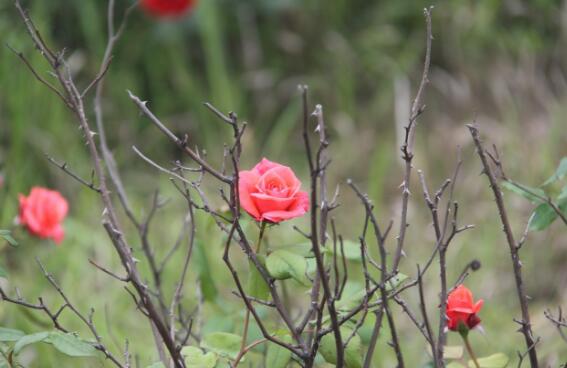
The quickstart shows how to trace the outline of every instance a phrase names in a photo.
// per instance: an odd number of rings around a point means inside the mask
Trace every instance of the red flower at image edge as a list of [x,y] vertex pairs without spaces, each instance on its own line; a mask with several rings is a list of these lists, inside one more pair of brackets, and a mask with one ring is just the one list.
[[31,234],[43,239],[51,239],[57,244],[61,243],[64,237],[64,231],[62,223],[68,211],[68,204],[65,198],[59,192],[40,187],[35,187],[31,189],[29,196],[19,195],[19,223],[25,227]]
[[300,191],[301,183],[292,170],[289,167],[264,159],[251,170],[247,171],[240,171],[239,176],[239,194],[241,207],[249,214],[258,221],[267,221],[275,223],[302,216],[308,211],[309,205],[309,197],[307,192]]
[[461,284],[448,295],[447,302],[447,310],[446,314],[448,319],[448,329],[454,331],[459,331],[459,324],[462,322],[468,329],[472,329],[478,325],[481,321],[477,314],[481,309],[483,305],[483,300],[478,300],[475,304],[473,301],[473,297],[472,292]]
[[184,15],[188,11],[193,8],[197,1],[195,0],[141,0],[141,7],[148,13],[153,16],[162,18],[173,17],[178,17]]

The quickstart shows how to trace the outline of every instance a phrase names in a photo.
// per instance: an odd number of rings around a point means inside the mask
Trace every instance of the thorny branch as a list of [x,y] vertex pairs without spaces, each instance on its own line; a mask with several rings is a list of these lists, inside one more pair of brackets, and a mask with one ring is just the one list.
[[487,177],[494,197],[510,252],[514,274],[517,293],[521,310],[522,320],[518,321],[521,330],[524,337],[529,356],[530,364],[532,368],[538,368],[538,363],[537,352],[535,344],[535,338],[531,326],[528,304],[528,296],[525,292],[521,269],[522,265],[519,253],[520,248],[515,239],[508,217],[501,190],[491,166],[483,145],[480,139],[480,135],[477,126],[473,124],[466,125],[470,132],[483,168],[483,172]]

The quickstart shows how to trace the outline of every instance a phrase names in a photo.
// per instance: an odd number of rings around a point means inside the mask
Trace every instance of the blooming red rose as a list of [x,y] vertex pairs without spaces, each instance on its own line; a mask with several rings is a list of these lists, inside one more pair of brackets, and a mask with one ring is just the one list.
[[44,239],[51,238],[58,244],[64,239],[64,231],[62,223],[68,211],[68,204],[65,199],[59,192],[40,187],[33,187],[28,197],[21,194],[19,196],[20,209],[19,210],[19,222],[32,234]]
[[188,11],[193,8],[196,3],[196,0],[142,0],[141,3],[142,8],[148,13],[153,16],[162,18],[167,17],[178,17],[184,15]]
[[472,329],[478,325],[481,321],[477,314],[481,309],[483,305],[483,300],[478,300],[475,304],[473,301],[473,297],[472,292],[461,284],[448,295],[447,302],[447,310],[446,314],[448,319],[448,328],[453,331],[459,331],[459,324],[462,322],[468,329]]
[[309,197],[307,192],[300,191],[301,183],[294,173],[290,168],[263,158],[252,170],[239,172],[239,190],[240,204],[242,208],[258,221],[267,221],[276,223],[304,215],[308,211],[309,205]]

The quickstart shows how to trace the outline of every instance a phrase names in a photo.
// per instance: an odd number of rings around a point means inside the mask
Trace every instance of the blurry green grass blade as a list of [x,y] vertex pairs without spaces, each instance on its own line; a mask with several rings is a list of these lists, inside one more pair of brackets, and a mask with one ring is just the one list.
[[4,268],[0,266],[0,278],[7,278],[8,276],[7,272]]
[[213,279],[206,249],[207,249],[201,240],[195,238],[195,262],[197,266],[200,282],[200,288],[204,297],[206,301],[214,301],[218,294],[218,292]]
[[197,14],[198,23],[204,51],[206,73],[211,91],[210,96],[211,102],[222,110],[235,110],[239,108],[235,102],[226,61],[230,59],[225,54],[224,28],[219,9],[219,1],[214,0],[200,2]]
[[372,199],[375,206],[375,211],[379,213],[385,185],[385,181],[392,163],[394,161],[392,158],[394,150],[389,140],[385,139],[384,141],[377,144],[373,154],[368,165],[368,169],[369,173],[368,178],[368,186],[367,190],[370,198]]
[[[104,16],[101,15],[95,1],[75,1],[70,3],[73,4],[78,15],[78,23],[79,23],[86,41],[85,45],[89,46],[94,54],[99,55],[104,51],[106,39],[106,32],[105,28],[106,22],[101,22],[101,20],[106,20]],[[105,0],[103,7],[105,10],[107,7],[107,3]],[[106,14],[106,10],[102,13]]]
[[[299,99],[294,99],[285,109],[272,124],[273,126],[264,144],[264,151],[268,152],[275,157],[281,157],[289,147],[290,138],[298,121],[298,118],[301,105]],[[272,122],[264,121],[256,123],[268,126]],[[269,127],[260,130],[267,131]]]

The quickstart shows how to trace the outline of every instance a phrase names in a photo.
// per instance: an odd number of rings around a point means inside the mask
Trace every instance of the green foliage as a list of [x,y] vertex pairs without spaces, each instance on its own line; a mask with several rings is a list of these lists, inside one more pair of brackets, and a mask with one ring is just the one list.
[[[280,346],[276,344],[269,344],[267,348],[266,357],[266,367],[275,368],[286,368],[288,363],[291,359],[292,353],[287,349]],[[293,341],[289,335],[281,336],[281,340],[287,343],[291,343]]]
[[529,229],[533,231],[538,231],[543,230],[550,226],[554,222],[558,216],[556,212],[550,205],[546,203],[542,203],[535,209],[531,216],[529,220]]
[[39,342],[48,342],[49,332],[38,332],[30,335],[26,335],[17,340],[14,346],[13,350],[14,354],[18,355],[22,349],[29,345]]
[[201,349],[191,346],[187,346],[182,348],[181,353],[185,360],[187,368],[214,368],[217,363],[218,357],[212,352],[204,353]]
[[226,358],[235,359],[239,353],[242,342],[242,337],[235,334],[222,332],[216,332],[206,335],[201,343],[201,348],[208,350]]
[[57,350],[69,356],[74,357],[89,357],[96,356],[96,350],[93,345],[84,341],[79,338],[74,334],[70,333],[64,333],[57,331],[49,334],[48,342],[52,344]]
[[[247,287],[247,291],[248,295],[261,300],[268,300],[270,293],[269,287],[262,275],[253,262],[249,261],[248,267],[249,267]],[[266,264],[264,255],[258,254],[257,257],[259,262],[264,266]]]
[[[559,216],[558,211],[567,217],[567,185],[563,187],[559,195],[554,199],[550,192],[548,187],[553,184],[564,179],[567,174],[567,157],[563,157],[553,175],[546,180],[539,188],[534,188],[521,184],[505,180],[502,184],[503,187],[527,199],[531,202],[538,205],[535,209],[530,217],[528,226],[530,231],[539,231],[547,229]],[[556,209],[548,202],[551,201],[555,204]]]
[[[362,368],[362,345],[360,337],[356,333],[349,342],[344,350],[345,368]],[[320,352],[324,359],[331,364],[336,364],[337,360],[335,337],[333,331],[323,337],[321,341]],[[350,337],[353,332],[353,330],[343,325],[340,329],[343,343]]]
[[[337,244],[337,258],[341,259],[344,251],[344,258],[350,261],[355,261],[362,262],[361,243],[350,240],[344,240],[343,243],[342,252],[339,241]],[[328,246],[324,248],[324,252],[333,255],[334,253],[334,247]]]
[[[508,356],[502,353],[496,353],[486,357],[478,358],[477,357],[477,361],[480,367],[481,368],[504,368],[508,366],[509,362]],[[466,366],[459,361],[452,361],[445,366],[448,368],[476,368],[476,366],[472,360],[469,360]]]
[[18,244],[18,243],[12,236],[10,231],[8,230],[0,230],[0,238],[1,238],[7,241],[10,245],[15,246],[19,245]]
[[[508,365],[509,359],[505,354],[501,353],[497,353],[486,357],[480,358],[477,360],[481,368],[503,368]],[[474,362],[470,361],[469,360],[468,364],[470,368],[474,368]]]
[[14,341],[15,343],[12,350],[15,355],[18,355],[26,347],[33,344],[41,342],[46,343],[51,345],[60,352],[71,357],[91,357],[96,356],[96,350],[93,345],[81,339],[73,333],[64,333],[60,331],[45,332],[40,332],[28,335],[24,335],[22,331],[3,329],[5,330],[0,332],[2,341]]
[[211,271],[212,269],[210,265],[207,253],[207,248],[203,242],[199,239],[195,239],[195,249],[194,256],[197,261],[198,272],[200,280],[200,287],[206,301],[214,302],[216,298],[218,293]]
[[[145,194],[161,184],[166,194],[170,183],[158,183],[153,176],[138,173],[139,164],[122,142],[143,141],[152,157],[168,163],[177,152],[159,139],[124,98],[124,87],[139,91],[166,123],[180,133],[189,133],[191,144],[208,150],[208,159],[217,164],[221,161],[213,148],[223,143],[227,133],[200,104],[210,100],[224,111],[233,110],[249,122],[243,159],[250,162],[258,154],[289,160],[300,171],[305,162],[297,129],[300,106],[293,92],[297,83],[309,83],[314,101],[325,104],[333,151],[331,186],[351,175],[363,180],[372,172],[366,185],[382,222],[388,220],[392,189],[399,184],[396,173],[398,152],[392,121],[395,97],[391,87],[398,77],[408,77],[412,86],[421,65],[423,32],[422,8],[432,3],[423,1],[374,2],[361,0],[329,2],[291,0],[209,1],[192,16],[175,22],[154,22],[136,10],[117,48],[105,85],[105,122],[121,134],[109,134],[111,146],[126,179],[136,212],[145,204]],[[60,188],[72,197],[72,221],[82,226],[69,233],[71,242],[56,250],[29,241],[16,254],[7,249],[3,263],[26,296],[49,295],[36,269],[28,266],[32,257],[49,255],[51,271],[63,270],[60,276],[72,298],[101,311],[106,302],[95,293],[86,295],[84,290],[104,286],[107,300],[114,300],[108,317],[118,340],[135,336],[140,348],[132,347],[145,364],[155,359],[151,336],[123,292],[86,270],[81,259],[93,255],[118,268],[115,257],[98,230],[100,208],[94,204],[94,196],[45,163],[44,152],[65,160],[86,179],[90,172],[80,134],[57,99],[31,76],[11,52],[0,53],[0,112],[0,156],[0,171],[6,174],[6,185],[0,189],[0,226],[8,226],[17,212],[17,194],[38,183]],[[428,96],[426,117],[435,123],[448,119],[437,114],[438,95],[466,83],[467,101],[475,101],[484,112],[493,108],[478,98],[478,84],[494,73],[493,66],[512,67],[522,75],[521,59],[529,59],[529,72],[536,71],[540,61],[554,71],[553,59],[563,60],[557,46],[564,35],[558,2],[542,0],[522,3],[520,10],[504,1],[446,2],[434,9],[434,57],[438,90]],[[74,72],[77,82],[84,87],[96,73],[104,47],[106,2],[90,0],[69,4],[62,0],[27,2],[48,42],[56,49],[66,48],[66,55],[86,62]],[[233,311],[242,307],[241,300],[226,297],[233,288],[216,253],[219,243],[211,231],[200,229],[190,272],[191,282],[198,278],[204,299],[204,336],[213,331],[236,331]],[[22,51],[42,73],[46,67],[27,39],[19,20],[14,15],[11,2],[0,5],[0,30],[5,42]],[[547,151],[519,164],[520,173],[551,165],[545,161],[564,146],[564,111],[557,111],[559,131],[536,143]],[[503,103],[496,92],[497,108],[507,112],[502,119],[508,141],[525,137],[525,130],[514,118],[514,104],[528,108],[529,103]],[[472,256],[491,261],[494,250],[483,245],[493,243],[494,232],[483,232],[462,242],[475,242],[475,247],[463,247],[461,257]],[[348,264],[353,286],[338,303],[345,312],[361,301],[365,291],[358,279],[360,264]],[[337,224],[344,236],[354,236],[354,201],[340,193],[347,216],[337,215]],[[156,254],[163,256],[176,219],[167,218],[156,228],[155,235],[160,241]],[[2,321],[23,329],[30,323],[26,316],[3,304]],[[70,366],[51,348],[31,365],[48,366]],[[265,285],[253,266],[248,276],[248,290],[259,296],[266,295]],[[426,174],[438,175],[447,164],[446,152],[435,158],[435,139],[427,149],[435,163]],[[517,340],[508,337],[506,327],[488,334],[515,352]],[[314,270],[310,243],[284,249],[305,258]],[[529,224],[544,229],[556,219],[546,209]],[[360,244],[352,242],[345,246],[346,258],[355,262],[360,260]],[[528,188],[555,194],[552,189],[565,176],[556,170],[546,188]],[[194,309],[195,297],[188,281],[182,306]],[[180,266],[171,267],[162,284],[172,284]],[[387,364],[389,348],[384,345],[375,367]],[[415,351],[423,351],[414,347],[406,352],[409,366],[417,366]],[[506,188],[539,205],[533,196],[518,188]],[[451,118],[471,112],[468,104],[459,111],[449,111]],[[467,212],[468,188],[465,183],[461,205]],[[295,241],[287,236],[270,239],[284,245]],[[256,62],[248,64],[247,59],[251,50],[258,49]],[[558,202],[567,197],[567,186],[558,197],[552,196]],[[484,310],[483,320],[497,309],[493,306]],[[506,162],[513,164],[521,160],[519,152]],[[513,89],[517,98],[527,97],[519,90]],[[298,290],[289,287],[292,301]],[[418,211],[411,227],[417,229]],[[417,248],[425,249],[427,244],[415,243]],[[251,26],[251,36],[242,24]],[[387,325],[381,340],[387,340]],[[117,22],[124,10],[116,12]]]
[[267,257],[266,264],[268,271],[273,278],[280,280],[292,278],[299,282],[300,284],[307,285],[308,281],[306,277],[307,265],[306,259],[301,256],[286,250],[276,250]]
[[162,362],[156,362],[146,367],[147,368],[165,368],[165,367]]
[[502,186],[506,189],[525,198],[531,202],[535,204],[539,204],[545,201],[546,194],[544,190],[540,188],[534,188],[526,186],[516,183],[508,181],[503,181]]
[[555,182],[563,179],[567,173],[567,157],[563,157],[560,162],[554,174],[541,185],[546,186],[555,183]]
[[25,333],[19,330],[12,329],[1,327],[0,328],[0,342],[12,342],[17,341],[24,336],[25,336]]

